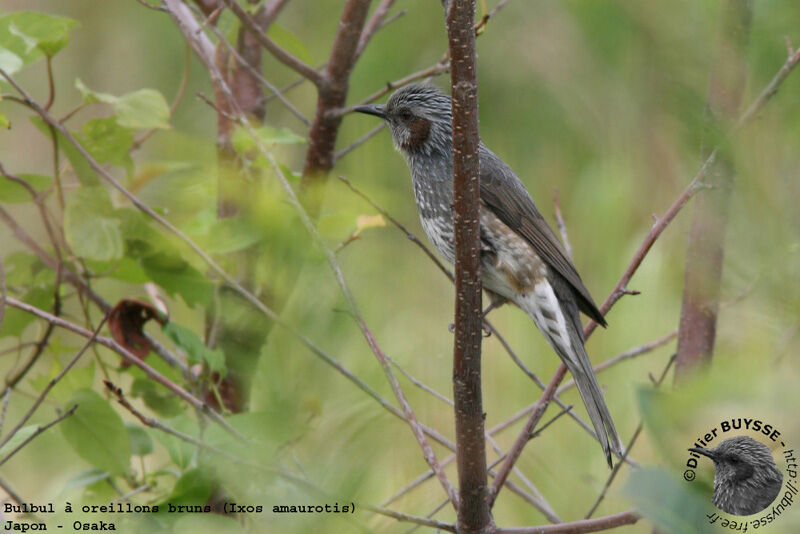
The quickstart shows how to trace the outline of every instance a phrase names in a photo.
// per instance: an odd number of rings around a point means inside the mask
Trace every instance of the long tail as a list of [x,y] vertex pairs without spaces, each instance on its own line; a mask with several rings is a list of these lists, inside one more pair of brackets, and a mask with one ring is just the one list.
[[564,363],[572,375],[608,461],[612,467],[611,453],[622,455],[624,449],[597,381],[590,361],[584,347],[584,341],[579,319],[577,306],[572,302],[560,302],[549,282],[543,282],[536,285],[533,291],[515,299],[516,303],[529,314],[545,337]]

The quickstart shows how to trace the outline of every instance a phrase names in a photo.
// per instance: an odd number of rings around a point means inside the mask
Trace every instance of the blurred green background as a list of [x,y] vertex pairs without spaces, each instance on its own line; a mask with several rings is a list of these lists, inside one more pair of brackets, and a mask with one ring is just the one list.
[[[516,170],[547,219],[554,224],[553,191],[557,189],[579,272],[598,303],[606,297],[652,225],[699,169],[704,104],[722,2],[702,0],[600,1],[512,0],[490,23],[478,42],[481,139]],[[643,416],[646,429],[630,456],[639,463],[682,475],[687,446],[723,418],[754,417],[769,421],[800,449],[799,401],[800,238],[800,73],[793,73],[758,119],[732,140],[737,172],[722,283],[723,300],[735,300],[721,312],[713,368],[682,388],[673,390],[671,373],[656,398],[647,373],[659,376],[674,350],[674,343],[603,372],[599,378],[620,434],[626,443]],[[270,458],[345,502],[380,503],[428,469],[409,428],[305,349],[289,332],[275,327],[262,349],[254,373],[251,408],[267,414],[261,432],[281,444]],[[394,227],[370,228],[337,255],[361,309],[382,348],[405,370],[450,397],[453,288],[433,264]],[[81,102],[75,78],[96,90],[118,95],[149,86],[173,98],[183,71],[186,43],[168,16],[127,0],[0,0],[2,11],[35,10],[72,17],[81,23],[54,62],[57,97],[53,113],[60,117]],[[216,115],[195,93],[213,95],[206,72],[193,56],[186,96],[171,120],[172,130],[158,132],[132,155],[137,168],[127,183],[141,198],[187,229],[214,205]],[[389,386],[350,314],[327,264],[319,253],[293,250],[304,232],[298,225],[286,235],[267,235],[261,279],[280,287],[283,260],[303,265],[282,315],[386,398],[394,400]],[[670,333],[678,325],[690,204],[660,238],[629,285],[642,295],[623,298],[608,315],[609,329],[596,332],[586,347],[594,363]],[[354,231],[357,217],[375,212],[334,178],[341,173],[421,237],[407,167],[384,131],[338,162],[328,183],[319,228],[332,248]],[[610,474],[598,445],[565,416],[527,446],[518,464],[564,520],[582,519]],[[387,83],[436,62],[447,47],[440,2],[399,0],[394,8],[408,13],[378,33],[353,71],[348,102],[355,104]],[[65,482],[88,466],[54,429],[2,468],[2,476],[30,501],[108,502],[107,488],[81,497],[63,490]],[[744,102],[749,104],[786,60],[785,35],[800,45],[800,5],[794,0],[755,1]],[[494,336],[484,340],[484,407],[489,428],[538,399],[540,390],[514,365]],[[344,2],[293,0],[277,22],[301,41],[313,66],[325,62]],[[0,106],[14,127],[0,134],[0,160],[11,173],[50,173],[50,145],[19,108],[4,102]],[[256,532],[350,532],[362,527],[378,532],[405,532],[410,526],[361,510],[354,517],[260,514],[247,527]],[[527,316],[506,306],[492,313],[492,320],[522,359],[546,382],[559,362]],[[332,502],[282,479],[228,470],[240,501],[266,505]],[[656,486],[654,499],[669,502],[653,481],[630,482],[631,470],[624,466],[595,516],[628,510]],[[453,437],[452,408],[399,377],[419,420]],[[544,516],[506,489],[492,513],[500,526],[541,524]],[[433,479],[391,507],[424,516],[443,499],[440,485]],[[257,228],[288,231],[270,218],[285,211],[283,193],[267,183],[264,198],[253,199],[263,217]],[[376,125],[371,117],[347,115],[336,146],[345,147]],[[201,334],[204,309],[168,299],[171,316]],[[39,100],[47,97],[43,62],[23,70],[16,78]],[[96,287],[108,300],[145,295],[142,285],[100,280]],[[306,135],[305,127],[273,100],[267,108],[266,123]],[[287,95],[307,116],[313,116],[316,95],[308,82]],[[295,171],[302,169],[305,145],[275,148],[277,159]],[[296,79],[291,72],[267,56],[263,75],[278,87]],[[767,531],[798,532],[800,503]],[[44,240],[31,205],[8,208]],[[21,247],[7,227],[0,225],[0,252],[4,258]],[[30,406],[30,395],[13,394],[8,417],[13,422]],[[169,463],[167,452],[159,446],[146,462],[153,471]],[[712,467],[701,463],[694,486],[711,483]],[[505,451],[515,438],[519,423],[496,437]],[[585,419],[586,413],[575,390],[562,396]],[[30,376],[46,374],[55,351],[50,351]],[[189,164],[190,172],[162,172],[165,163]],[[0,372],[18,364],[13,353],[0,357]],[[61,346],[76,348],[83,342],[59,332]],[[653,524],[642,522],[621,532],[650,532]],[[43,325],[30,325],[22,339],[35,339]],[[88,109],[77,121],[105,114],[101,107]],[[454,521],[451,508],[435,517]],[[450,453],[434,444],[440,460]],[[434,82],[447,89],[447,74]],[[5,338],[0,348],[13,346],[16,340]],[[680,480],[676,492],[692,486]],[[544,420],[558,413],[551,405]],[[446,472],[456,481],[454,464]]]

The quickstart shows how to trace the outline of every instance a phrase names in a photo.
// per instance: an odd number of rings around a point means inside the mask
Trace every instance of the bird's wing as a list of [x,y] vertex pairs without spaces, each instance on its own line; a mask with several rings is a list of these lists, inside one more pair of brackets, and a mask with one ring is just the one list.
[[565,253],[555,234],[537,209],[532,199],[520,180],[504,162],[481,143],[480,150],[480,196],[484,204],[508,226],[528,241],[546,264],[567,281],[574,290],[579,309],[602,326],[606,326],[606,321],[582,281],[576,269]]

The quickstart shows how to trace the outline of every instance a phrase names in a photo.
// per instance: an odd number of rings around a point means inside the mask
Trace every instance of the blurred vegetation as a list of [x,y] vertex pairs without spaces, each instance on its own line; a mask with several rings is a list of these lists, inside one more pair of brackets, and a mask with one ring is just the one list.
[[[687,0],[515,1],[493,18],[478,41],[481,136],[522,178],[543,213],[553,225],[553,191],[557,188],[579,272],[598,302],[607,296],[653,222],[680,193],[699,169],[705,97],[721,2]],[[196,414],[133,367],[120,370],[120,356],[99,346],[89,351],[49,397],[30,424],[44,424],[77,399],[87,408],[42,435],[1,468],[0,477],[31,502],[106,504],[146,482],[152,487],[130,499],[137,504],[204,502],[221,489],[231,502],[265,505],[266,513],[245,515],[244,527],[253,532],[404,532],[409,526],[359,509],[355,516],[272,514],[272,505],[364,502],[378,504],[428,469],[410,429],[312,354],[286,329],[274,328],[245,371],[253,378],[248,411],[227,419],[259,445],[245,448],[213,425],[199,424]],[[229,272],[239,273],[238,250],[251,253],[255,284],[288,300],[281,316],[389,400],[394,398],[389,386],[356,325],[320,251],[302,246],[309,239],[272,174],[257,158],[249,162],[239,202],[247,205],[246,215],[223,221],[216,219],[216,112],[194,95],[214,95],[205,69],[192,56],[185,98],[171,115],[168,110],[184,71],[186,43],[168,16],[129,0],[1,0],[2,16],[21,9],[66,17],[79,23],[68,28],[69,43],[54,56],[55,117],[63,117],[87,99],[100,101],[80,110],[67,124],[85,146],[136,195],[214,255]],[[693,440],[725,418],[753,417],[770,422],[800,451],[800,387],[800,76],[792,74],[758,120],[734,138],[732,147],[737,173],[722,285],[724,298],[713,367],[676,391],[669,378],[656,395],[647,374],[661,375],[675,342],[603,372],[599,378],[621,436],[626,441],[643,418],[644,434],[630,456],[648,469],[635,476],[624,466],[595,516],[638,507],[667,532],[687,532],[693,523],[669,523],[669,517],[709,508],[711,467],[702,463],[692,485],[680,479]],[[112,304],[123,298],[149,299],[143,284],[154,281],[167,301],[172,331],[149,322],[147,331],[203,369],[201,379],[212,384],[225,356],[203,348],[206,313],[216,305],[217,283],[198,256],[138,212],[82,165],[62,140],[63,214],[53,194],[48,199],[73,253],[69,266],[92,275],[92,287]],[[453,289],[431,261],[393,227],[368,227],[336,254],[362,311],[382,348],[404,369],[446,396],[451,390]],[[595,333],[587,347],[595,364],[676,329],[680,308],[689,205],[656,244],[629,286],[642,294],[624,297],[609,314],[609,329]],[[610,474],[597,444],[566,416],[529,444],[517,464],[564,520],[582,519]],[[351,75],[349,103],[356,103],[391,81],[437,62],[447,46],[439,1],[404,0],[395,7],[408,13],[378,32]],[[421,237],[407,169],[385,130],[336,164],[336,169]],[[750,103],[786,59],[785,35],[800,44],[800,5],[794,0],[754,2],[745,102]],[[30,111],[4,99],[0,108],[11,129],[0,131],[0,163],[43,190],[53,182],[52,145],[46,128],[29,119]],[[343,2],[292,1],[280,16],[273,36],[314,66],[326,60]],[[540,393],[492,336],[484,341],[484,404],[489,428],[536,400]],[[0,248],[9,294],[51,311],[55,275],[26,251],[6,225],[0,225]],[[11,394],[4,431],[8,431],[85,340],[57,330],[36,366]],[[374,210],[333,177],[328,181],[319,228],[331,249],[345,241]],[[491,317],[520,357],[545,381],[559,362],[526,315],[506,306]],[[275,100],[267,107],[265,136],[279,162],[293,172],[303,168],[306,128]],[[248,461],[237,463],[144,426],[108,398],[102,378],[121,386],[137,408]],[[126,517],[124,531],[224,531],[235,527],[231,518],[159,514],[141,521]],[[44,248],[51,250],[36,209],[24,192],[0,179],[0,202]],[[399,378],[420,421],[452,437],[452,408]],[[47,324],[7,308],[0,332],[0,351],[39,339]],[[545,523],[544,516],[509,491],[503,491],[492,514],[500,526]],[[14,77],[41,103],[49,96],[41,50],[19,50],[29,61]],[[433,480],[391,506],[414,515],[427,515],[444,496]],[[62,287],[64,317],[96,327],[102,314],[90,305],[85,312],[72,287]],[[336,146],[344,148],[375,125],[370,117],[347,115]],[[308,82],[287,95],[306,116],[313,116],[316,95]],[[297,76],[265,54],[263,74],[279,88]],[[0,355],[0,374],[10,375],[26,360],[29,347]],[[796,509],[771,525],[769,532],[798,532],[800,517]],[[182,375],[152,355],[146,361],[180,384]],[[571,389],[562,398],[585,418],[579,396]],[[224,34],[235,32],[235,21],[226,11],[218,23]],[[158,129],[139,149],[130,150],[132,141],[151,127]],[[506,451],[522,423],[496,437]],[[0,46],[11,49],[8,27],[0,21]],[[292,483],[274,470],[289,470],[310,484]],[[106,424],[98,439],[86,438],[94,424]],[[650,532],[653,524],[642,522],[625,531]],[[452,522],[451,508],[435,517]],[[244,322],[255,311],[238,309]],[[246,136],[236,149],[248,153]],[[450,453],[434,444],[440,459]],[[448,87],[447,75],[434,82]],[[0,81],[2,94],[14,92]]]

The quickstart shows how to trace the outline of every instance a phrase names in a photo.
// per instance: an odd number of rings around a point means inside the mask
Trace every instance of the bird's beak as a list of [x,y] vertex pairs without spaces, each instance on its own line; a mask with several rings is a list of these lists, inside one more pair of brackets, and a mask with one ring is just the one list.
[[366,105],[354,108],[354,111],[361,113],[372,115],[385,119],[386,115],[384,110],[384,106],[380,105]]
[[713,450],[695,447],[696,448],[689,448],[688,450],[705,456],[711,458],[713,461],[716,457],[716,456]]

